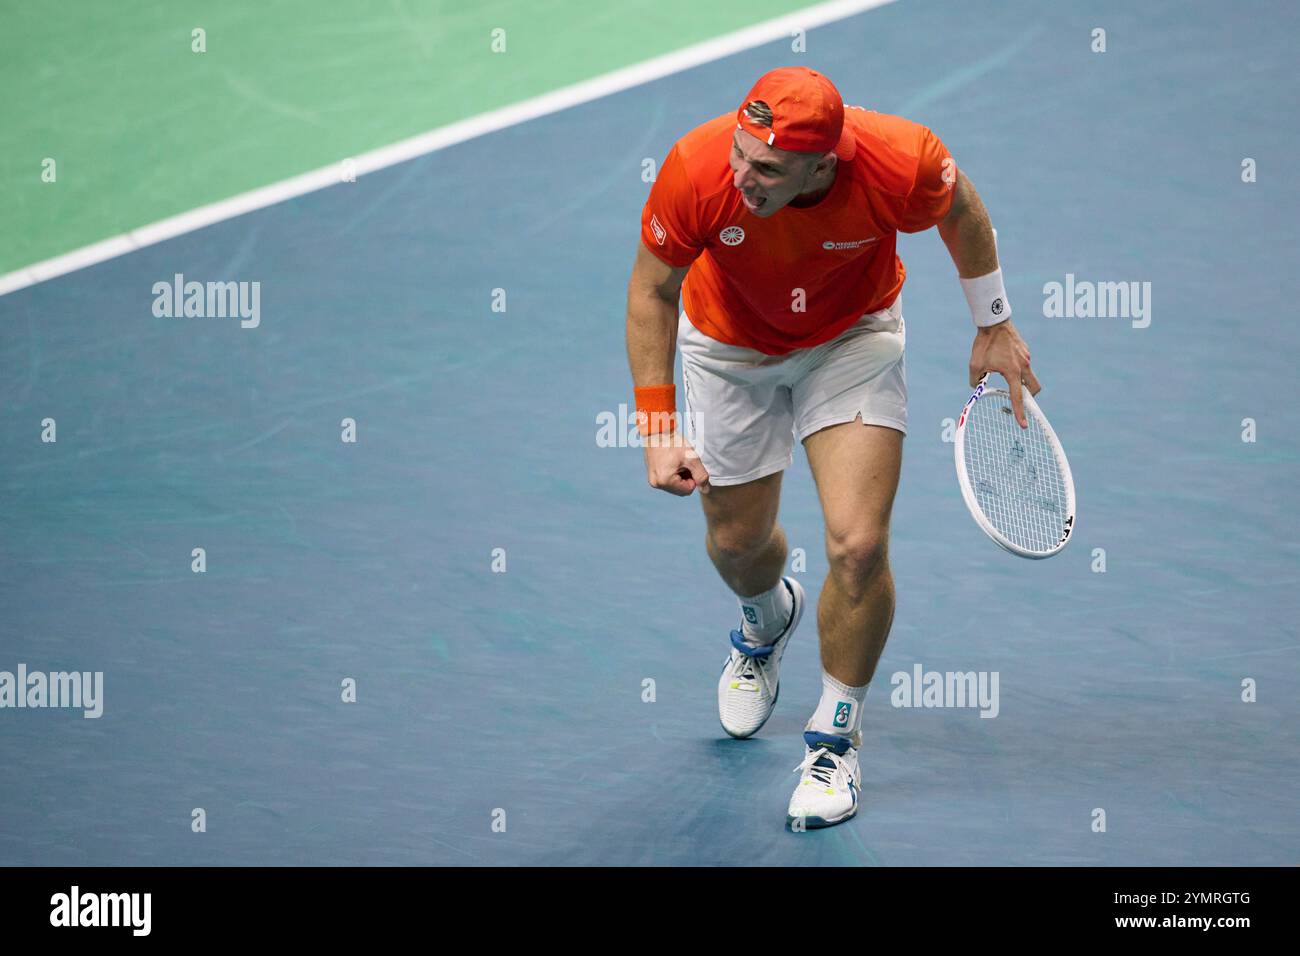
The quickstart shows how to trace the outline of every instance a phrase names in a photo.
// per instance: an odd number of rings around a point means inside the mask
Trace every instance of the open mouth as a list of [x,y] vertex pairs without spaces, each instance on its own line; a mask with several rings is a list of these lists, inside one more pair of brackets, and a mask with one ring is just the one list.
[[766,197],[760,197],[756,199],[752,199],[742,192],[742,198],[747,207],[752,211],[761,208],[766,202]]

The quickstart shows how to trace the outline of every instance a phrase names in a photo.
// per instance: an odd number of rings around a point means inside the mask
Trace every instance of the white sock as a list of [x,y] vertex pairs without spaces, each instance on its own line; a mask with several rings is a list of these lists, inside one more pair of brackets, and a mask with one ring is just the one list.
[[747,644],[754,647],[761,647],[775,642],[789,622],[793,609],[793,598],[790,590],[783,581],[778,581],[775,587],[759,595],[739,598],[743,619],[742,631]]
[[861,729],[862,711],[869,686],[853,687],[841,683],[823,670],[823,692],[818,706],[812,718],[811,729],[823,733],[851,737]]

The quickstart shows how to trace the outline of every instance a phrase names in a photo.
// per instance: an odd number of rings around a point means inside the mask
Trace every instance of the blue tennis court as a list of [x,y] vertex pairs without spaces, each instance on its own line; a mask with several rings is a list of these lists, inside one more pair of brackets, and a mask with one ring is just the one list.
[[[1296,518],[1300,444],[1289,413],[1297,405],[1293,161],[1299,150],[1293,58],[1298,13],[1288,5],[944,3],[904,0],[808,32],[806,54],[776,42],[497,132],[0,297],[0,670],[103,672],[102,717],[55,709],[0,710],[0,864],[441,865],[1277,865],[1300,859],[1300,613]],[[783,828],[803,726],[821,690],[814,629],[806,626],[787,653],[781,704],[758,738],[735,742],[719,728],[714,690],[737,607],[704,554],[701,507],[648,489],[639,449],[599,441],[601,416],[633,401],[624,348],[624,300],[647,190],[641,169],[697,123],[733,108],[759,73],[790,62],[816,65],[855,103],[932,126],[979,189],[993,217],[1017,323],[1032,349],[1044,407],[1069,454],[1080,501],[1076,540],[1051,561],[1025,562],[999,551],[973,524],[960,498],[944,427],[965,401],[971,326],[950,260],[934,232],[903,238],[911,425],[890,545],[899,607],[864,717],[862,812],[851,823],[816,833]],[[921,670],[998,673],[999,709],[891,707],[891,674]],[[258,318],[155,316],[155,284],[184,280],[258,282]],[[820,510],[804,458],[797,452],[780,514],[812,598],[826,573]],[[1145,317],[1045,317],[1044,286],[1130,281],[1147,290]]]

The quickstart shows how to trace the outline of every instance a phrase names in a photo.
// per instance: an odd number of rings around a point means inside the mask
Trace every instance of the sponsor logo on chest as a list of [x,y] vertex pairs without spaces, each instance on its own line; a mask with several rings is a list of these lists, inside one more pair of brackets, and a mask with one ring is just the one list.
[[[875,236],[867,238],[852,240],[826,240],[821,243],[821,249],[828,251],[855,251],[878,241],[881,237]],[[719,241],[726,246],[735,247],[744,242],[746,234],[743,228],[737,225],[723,228],[718,235]],[[652,228],[656,225],[652,218]],[[659,232],[656,228],[656,238]]]
[[827,240],[822,243],[822,248],[829,251],[850,250],[855,250],[877,241],[880,237],[876,236],[871,238],[843,241],[839,241]]

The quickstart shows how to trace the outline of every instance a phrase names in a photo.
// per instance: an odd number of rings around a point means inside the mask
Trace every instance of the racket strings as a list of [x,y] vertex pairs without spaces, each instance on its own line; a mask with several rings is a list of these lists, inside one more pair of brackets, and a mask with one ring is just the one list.
[[1063,534],[1069,507],[1065,479],[1050,440],[1035,416],[1028,415],[1029,429],[1021,429],[1012,414],[1009,396],[985,394],[970,408],[964,434],[964,453],[967,478],[980,508],[994,528],[1016,546],[1035,552],[1047,552],[1056,548]]

